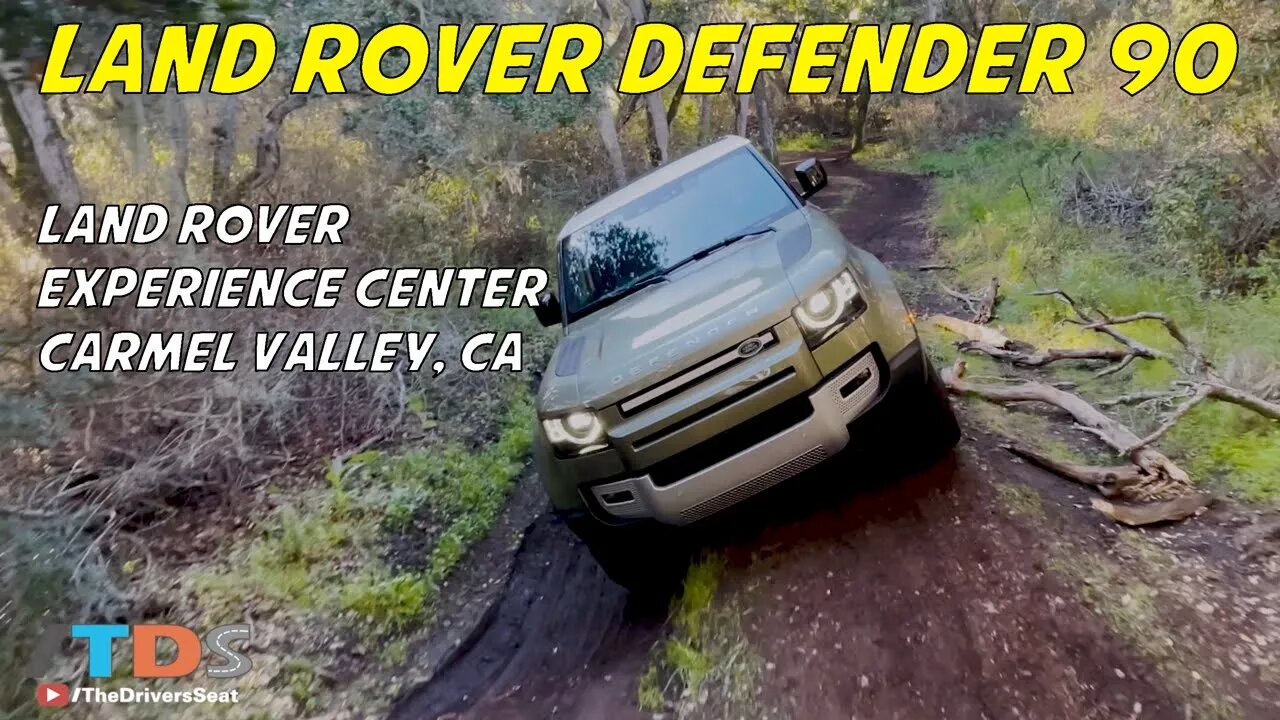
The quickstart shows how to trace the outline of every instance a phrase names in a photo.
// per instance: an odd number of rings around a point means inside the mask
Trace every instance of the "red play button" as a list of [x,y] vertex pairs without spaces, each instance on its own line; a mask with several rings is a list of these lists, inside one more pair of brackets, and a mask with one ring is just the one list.
[[36,693],[37,705],[44,707],[62,707],[67,705],[70,700],[70,690],[66,684],[56,683],[42,683],[37,686]]

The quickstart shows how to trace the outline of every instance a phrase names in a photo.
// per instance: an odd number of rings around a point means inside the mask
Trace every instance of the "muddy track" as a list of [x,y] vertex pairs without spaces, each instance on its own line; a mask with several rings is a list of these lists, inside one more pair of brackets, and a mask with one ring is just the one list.
[[[792,480],[755,504],[768,503],[768,513],[745,509],[714,542],[730,560],[726,590],[739,589],[747,637],[769,664],[761,689],[759,716],[799,718],[1072,718],[1183,717],[1146,668],[1046,568],[1042,553],[1033,550],[1035,530],[1012,519],[995,503],[993,478],[1013,478],[1034,486],[1045,479],[995,449],[996,440],[971,428],[954,457],[910,478],[856,463],[838,462]],[[392,720],[430,720],[437,717],[626,719],[648,717],[635,709],[635,682],[662,627],[663,601],[642,608],[606,579],[567,530],[544,515],[531,526],[518,553],[505,594],[477,630],[433,680],[405,694],[395,706]],[[832,183],[822,203],[853,239],[900,272],[913,272],[931,256],[922,217],[928,189],[922,178],[869,170],[837,158],[824,158]],[[805,483],[822,491],[798,493],[793,488]],[[903,451],[910,452],[911,438],[903,438]],[[925,306],[943,302],[926,296]]]

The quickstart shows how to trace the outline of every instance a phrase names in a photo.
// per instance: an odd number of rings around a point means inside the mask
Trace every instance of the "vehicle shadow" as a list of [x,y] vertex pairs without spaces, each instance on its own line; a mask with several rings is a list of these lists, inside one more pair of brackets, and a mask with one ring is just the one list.
[[851,537],[870,524],[931,522],[928,507],[939,498],[956,490],[967,479],[954,450],[923,468],[914,468],[902,458],[910,458],[911,447],[852,448],[811,470],[761,494],[707,521],[694,530],[690,539],[702,549],[726,551],[733,558],[762,548],[781,549],[812,542],[824,542]]

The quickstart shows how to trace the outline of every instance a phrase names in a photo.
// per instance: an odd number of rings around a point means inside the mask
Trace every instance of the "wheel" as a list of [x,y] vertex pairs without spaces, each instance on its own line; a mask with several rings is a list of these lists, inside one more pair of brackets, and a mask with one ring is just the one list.
[[649,523],[640,523],[621,526],[607,526],[587,514],[565,518],[566,524],[582,541],[595,560],[610,579],[633,593],[667,593],[681,582],[687,569],[690,550],[673,529]]
[[961,430],[950,401],[947,389],[930,361],[926,359],[927,386],[919,406],[916,426],[924,448],[922,458],[931,464],[944,456],[958,444],[961,436]]

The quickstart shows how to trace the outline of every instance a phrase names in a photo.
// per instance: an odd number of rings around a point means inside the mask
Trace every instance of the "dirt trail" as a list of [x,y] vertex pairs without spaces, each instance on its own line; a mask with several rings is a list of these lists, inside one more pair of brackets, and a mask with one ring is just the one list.
[[[1047,568],[1036,530],[1002,510],[996,499],[996,479],[1059,488],[1063,485],[995,450],[996,439],[970,428],[955,456],[911,478],[841,462],[793,480],[754,504],[768,504],[768,514],[745,508],[717,543],[730,560],[726,591],[739,591],[747,637],[768,664],[762,678],[759,717],[812,718],[1182,718],[1185,710],[1168,697],[1153,673],[1080,602],[1078,590],[1063,586]],[[637,607],[602,575],[567,531],[543,516],[532,526],[519,553],[507,593],[479,633],[433,681],[405,695],[392,712],[393,720],[425,720],[452,713],[469,718],[606,718],[613,720],[648,717],[635,709],[635,682],[662,627],[665,607]],[[899,271],[913,272],[930,257],[921,216],[928,189],[920,178],[865,169],[838,158],[824,158],[832,186],[822,202],[848,235]],[[794,492],[799,482],[821,492]]]

